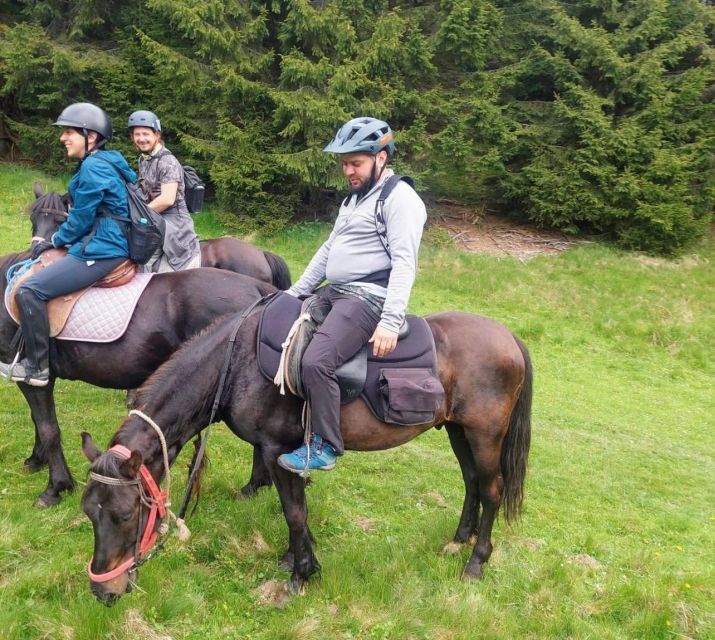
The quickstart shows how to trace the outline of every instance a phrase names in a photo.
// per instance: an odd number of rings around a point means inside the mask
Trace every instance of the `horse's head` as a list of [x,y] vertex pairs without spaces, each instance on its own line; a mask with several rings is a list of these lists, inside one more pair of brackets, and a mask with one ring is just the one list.
[[145,560],[157,537],[157,532],[165,513],[165,494],[161,493],[143,463],[141,454],[117,445],[103,453],[97,448],[89,434],[82,432],[82,450],[92,464],[90,474],[82,499],[82,508],[91,521],[94,529],[94,554],[88,566],[91,590],[100,601],[109,606],[115,603],[123,593],[131,591],[132,583],[136,580],[137,568]]
[[30,217],[32,224],[32,243],[43,240],[49,240],[54,232],[58,230],[60,225],[68,218],[69,198],[67,194],[61,195],[55,192],[45,193],[40,183],[33,183],[33,192],[36,198],[29,208]]

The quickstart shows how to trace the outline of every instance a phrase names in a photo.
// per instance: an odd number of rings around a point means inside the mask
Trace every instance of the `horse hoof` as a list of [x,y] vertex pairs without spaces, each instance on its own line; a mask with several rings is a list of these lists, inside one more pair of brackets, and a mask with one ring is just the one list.
[[481,565],[474,567],[470,567],[468,564],[462,575],[462,581],[478,581],[483,580],[484,577],[482,567]]
[[460,553],[464,547],[464,543],[459,542],[453,541],[446,544],[442,549],[442,555],[454,555]]
[[46,496],[40,495],[36,500],[33,506],[38,509],[45,509],[59,504],[61,500],[60,496]]
[[304,595],[305,591],[305,580],[294,574],[291,578],[288,584],[288,590],[291,595]]
[[244,486],[237,492],[235,492],[234,496],[236,500],[245,500],[254,497],[258,492],[259,487],[254,486],[249,483]]
[[32,474],[36,473],[40,471],[45,467],[46,467],[46,463],[32,458],[27,458],[23,463],[23,471],[27,473]]

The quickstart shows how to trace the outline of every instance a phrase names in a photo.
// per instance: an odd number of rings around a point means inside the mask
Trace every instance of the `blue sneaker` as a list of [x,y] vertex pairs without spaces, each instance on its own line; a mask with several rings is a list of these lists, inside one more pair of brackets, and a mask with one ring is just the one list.
[[285,469],[295,473],[302,473],[308,470],[331,470],[335,467],[337,455],[333,447],[318,435],[313,433],[310,443],[309,452],[306,444],[300,447],[291,453],[283,454],[278,458],[278,464]]

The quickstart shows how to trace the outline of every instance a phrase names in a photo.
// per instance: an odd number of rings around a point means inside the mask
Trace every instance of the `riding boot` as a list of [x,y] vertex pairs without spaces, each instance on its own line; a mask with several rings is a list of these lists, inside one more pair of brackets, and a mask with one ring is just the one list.
[[49,323],[47,303],[39,298],[30,290],[24,289],[20,286],[16,298],[20,313],[20,324],[25,343],[25,356],[22,360],[11,365],[0,364],[0,373],[17,382],[24,382],[32,386],[46,386],[49,381]]

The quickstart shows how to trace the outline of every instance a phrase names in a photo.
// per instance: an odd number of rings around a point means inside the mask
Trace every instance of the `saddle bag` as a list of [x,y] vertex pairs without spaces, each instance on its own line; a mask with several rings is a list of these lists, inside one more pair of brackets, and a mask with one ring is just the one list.
[[408,426],[428,423],[433,421],[436,412],[442,405],[444,398],[444,390],[442,385],[429,368],[384,368],[380,370],[379,387],[379,393],[382,404],[382,413],[386,422]]
[[188,165],[183,165],[183,172],[185,191],[184,196],[187,207],[190,213],[198,213],[202,211],[205,192],[205,185],[194,168]]

